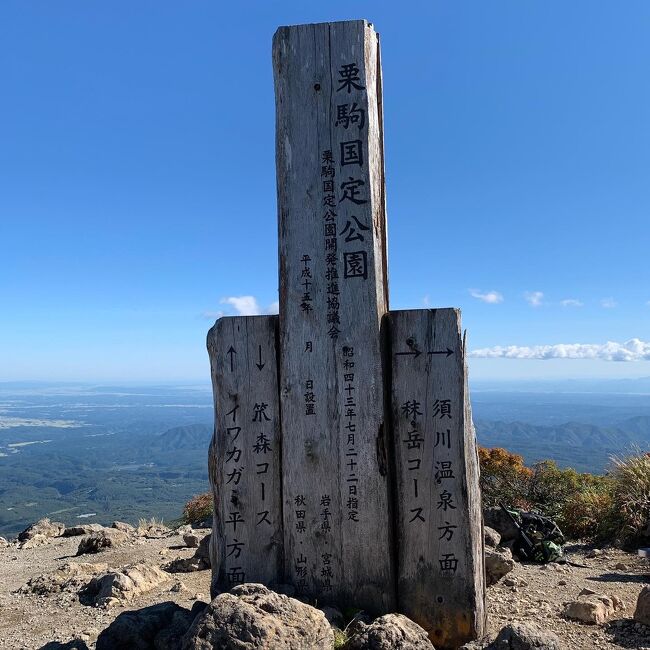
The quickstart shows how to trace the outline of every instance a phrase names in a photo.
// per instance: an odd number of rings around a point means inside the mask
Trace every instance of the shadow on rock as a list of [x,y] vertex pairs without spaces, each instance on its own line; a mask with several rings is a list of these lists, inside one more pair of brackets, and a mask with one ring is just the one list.
[[59,642],[49,642],[43,646],[42,646],[37,650],[89,650],[88,646],[84,641],[78,640],[74,640],[67,642],[63,643]]
[[133,610],[122,613],[112,622],[110,626],[101,632],[96,642],[96,650],[177,650],[180,646],[181,639],[189,628],[197,614],[206,607],[206,603],[197,601],[190,611],[173,602],[169,601],[137,610]]

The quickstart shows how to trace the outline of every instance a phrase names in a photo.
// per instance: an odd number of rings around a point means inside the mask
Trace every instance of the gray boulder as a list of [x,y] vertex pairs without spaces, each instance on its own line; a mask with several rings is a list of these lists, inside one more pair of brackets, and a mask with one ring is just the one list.
[[649,627],[650,629],[650,585],[645,585],[638,596],[636,607],[634,614],[634,620]]
[[85,598],[91,601],[94,605],[107,606],[118,604],[122,601],[130,601],[164,583],[171,580],[171,576],[157,567],[143,563],[127,566],[118,571],[112,571],[92,579],[85,591]]
[[492,528],[488,526],[484,526],[484,540],[487,547],[493,548],[497,548],[501,543],[501,535],[497,531]]
[[426,631],[417,624],[402,614],[388,614],[375,619],[370,625],[360,624],[356,627],[355,634],[343,645],[344,650],[434,650],[434,647],[429,639]]
[[188,630],[193,618],[193,613],[172,602],[163,602],[143,609],[125,612],[119,615],[99,636],[96,643],[96,650],[177,650],[180,646],[182,636]]
[[127,542],[129,538],[124,532],[114,529],[105,528],[100,531],[94,532],[82,538],[79,544],[77,552],[77,556],[89,553],[97,553],[106,549],[122,545]]
[[181,646],[182,650],[260,650],[274,648],[286,650],[321,650],[332,648],[334,643],[334,634],[323,612],[292,598],[274,592],[260,584],[243,584],[235,587],[229,592],[218,595],[195,620],[183,639]]
[[487,650],[563,650],[563,647],[557,635],[552,632],[547,631],[532,623],[516,621],[502,629],[494,642],[488,646]]
[[110,527],[121,531],[128,534],[135,534],[137,529],[133,526],[127,523],[119,521],[114,521]]
[[62,535],[63,537],[67,537],[87,535],[100,531],[104,529],[104,527],[98,524],[83,524],[79,525],[66,527]]
[[483,511],[484,526],[490,527],[496,531],[501,535],[501,544],[505,544],[512,541],[516,540],[519,534],[517,529],[511,520],[503,511],[499,506],[485,508]]
[[86,586],[91,579],[99,573],[107,571],[109,566],[104,563],[95,564],[89,563],[66,563],[52,572],[40,574],[29,579],[27,583],[19,589],[18,593],[28,594],[48,595],[66,591],[75,593]]
[[39,535],[43,538],[51,538],[61,536],[65,529],[65,524],[51,521],[47,518],[44,518],[33,524],[32,524],[18,535],[18,539],[21,543],[32,539]]
[[183,539],[184,543],[187,547],[194,548],[198,548],[200,543],[201,537],[195,533],[191,532],[183,533]]
[[493,585],[514,569],[515,565],[511,551],[504,548],[496,549],[485,547],[485,562],[486,582],[487,586]]
[[181,558],[173,561],[163,568],[172,573],[187,573],[197,571],[211,569],[211,564],[209,550],[211,534],[208,534],[199,541],[198,547],[193,556],[189,558]]
[[580,621],[589,624],[603,624],[608,620],[617,612],[625,608],[622,602],[617,596],[611,596],[595,593],[591,590],[585,589],[579,595],[577,600],[567,603],[563,611],[563,615],[567,618]]

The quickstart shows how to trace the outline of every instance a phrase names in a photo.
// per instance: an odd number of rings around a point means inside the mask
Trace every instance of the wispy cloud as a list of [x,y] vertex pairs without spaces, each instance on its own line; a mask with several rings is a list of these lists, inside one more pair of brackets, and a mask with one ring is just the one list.
[[531,292],[526,292],[524,295],[525,300],[533,307],[538,307],[542,305],[544,296],[543,292],[539,291],[535,291]]
[[499,346],[474,350],[468,356],[475,358],[498,358],[546,360],[551,359],[592,359],[624,362],[645,360],[650,362],[650,343],[634,338],[623,343],[613,342],[608,342],[604,344],[563,344],[532,346]]
[[[422,299],[422,306],[426,308],[428,308],[431,306],[431,302],[429,294],[426,294]],[[649,303],[647,304],[650,304],[650,300]]]
[[207,320],[216,320],[224,316],[224,312],[220,310],[218,311],[212,311],[209,310],[202,312],[201,317]]
[[563,299],[560,304],[564,307],[581,307],[585,305],[582,301],[575,299]]
[[279,313],[279,303],[276,301],[264,308],[260,306],[258,299],[254,296],[248,295],[243,296],[234,296],[224,297],[220,299],[219,303],[226,306],[223,310],[209,310],[202,313],[202,317],[209,320],[214,320],[226,315],[248,316],[266,314],[270,315]]
[[611,297],[606,298],[602,299],[600,303],[602,307],[607,309],[611,309],[616,307],[618,303]]
[[470,289],[469,292],[471,296],[477,299],[489,304],[497,304],[503,302],[504,298],[500,292],[493,290],[485,292],[475,289]]

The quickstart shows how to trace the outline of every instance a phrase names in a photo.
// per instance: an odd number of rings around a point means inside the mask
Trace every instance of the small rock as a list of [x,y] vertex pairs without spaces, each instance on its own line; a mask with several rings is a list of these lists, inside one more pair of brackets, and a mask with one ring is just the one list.
[[516,540],[519,535],[519,531],[507,515],[499,506],[484,508],[483,513],[484,525],[491,528],[499,533],[501,537],[501,544],[504,545],[509,542]]
[[512,557],[512,553],[507,549],[497,549],[485,548],[485,566],[487,587],[495,584],[508,573],[514,569],[515,563]]
[[92,578],[98,574],[108,570],[108,565],[104,563],[67,563],[52,572],[41,574],[32,578],[22,587],[17,592],[22,593],[30,593],[40,595],[47,595],[64,592],[76,592],[85,587]]
[[501,541],[501,535],[497,531],[492,528],[488,526],[484,526],[484,535],[485,545],[492,548],[496,548],[500,545]]
[[62,535],[64,537],[88,535],[93,533],[98,532],[104,529],[104,527],[98,524],[83,524],[81,525],[73,526],[65,528]]
[[140,563],[125,567],[119,571],[110,572],[102,576],[92,579],[85,591],[85,597],[91,600],[95,605],[104,606],[115,601],[129,601],[140,595],[149,591],[172,578],[169,574],[155,566]]
[[535,624],[528,622],[521,622],[513,621],[511,624],[503,628],[499,633],[495,641],[487,647],[490,650],[563,650],[560,640],[556,634],[541,628]]
[[111,526],[111,528],[115,529],[128,534],[134,534],[136,531],[135,527],[127,523],[122,522],[118,521],[114,521]]
[[344,644],[343,650],[433,650],[433,646],[426,631],[417,624],[402,614],[387,614],[376,619],[369,625],[365,625]]
[[629,567],[624,563],[620,562],[615,565],[615,569],[617,570],[624,571],[628,571],[629,569]]
[[164,567],[167,571],[174,573],[184,573],[210,569],[211,565],[209,550],[211,535],[210,533],[201,539],[199,546],[195,552],[193,557],[189,558],[180,558],[173,561]]
[[184,543],[187,547],[194,548],[198,548],[201,538],[196,534],[192,532],[183,534],[183,539]]
[[10,544],[6,538],[2,537],[0,537],[0,548],[7,548]]
[[584,594],[580,593],[578,600],[567,603],[562,614],[567,618],[578,620],[590,624],[603,624],[617,611],[623,609],[623,603],[619,598],[607,596],[600,594]]
[[36,534],[22,542],[19,547],[21,549],[31,549],[49,543],[52,537],[42,534]]
[[188,591],[187,588],[182,581],[178,580],[176,580],[170,589],[170,592],[175,593],[180,593]]
[[[211,650],[216,647],[222,650],[238,650],[243,647],[242,639],[246,640],[246,650],[260,650],[268,648],[278,648],[312,650],[334,647],[334,634],[323,612],[292,598],[278,594],[259,584],[243,584],[235,586],[230,592],[218,595],[197,617],[184,637],[180,646],[184,650]],[[98,645],[97,650],[102,650]]]
[[634,615],[634,620],[641,624],[650,627],[650,586],[646,585],[641,591],[638,597]]
[[138,610],[123,612],[111,623],[109,627],[102,631],[97,639],[96,650],[117,650],[121,649],[138,650],[175,650],[180,647],[181,639],[192,622],[192,615],[190,611],[172,602],[165,602]]
[[599,549],[594,549],[587,553],[586,558],[591,559],[598,557],[603,555],[603,551]]
[[77,551],[77,555],[89,553],[96,553],[108,548],[116,547],[125,543],[128,541],[128,536],[123,532],[116,529],[105,529],[91,534],[82,538]]
[[558,585],[561,586],[565,586],[567,585],[567,581],[565,580],[560,580],[559,582],[558,580]]
[[45,538],[51,538],[61,536],[65,529],[65,524],[51,521],[47,518],[44,518],[32,524],[18,535],[18,539],[20,542],[24,542],[33,538],[37,535],[41,535]]
[[149,539],[157,539],[166,537],[174,533],[173,531],[160,522],[153,521],[145,523],[138,527],[136,531],[139,536]]

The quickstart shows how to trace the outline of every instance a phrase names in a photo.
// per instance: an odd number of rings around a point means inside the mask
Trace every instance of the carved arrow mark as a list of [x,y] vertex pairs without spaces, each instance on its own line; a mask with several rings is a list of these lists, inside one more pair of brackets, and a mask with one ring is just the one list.
[[230,358],[230,371],[233,372],[234,370],[234,356],[236,352],[232,346],[230,346],[227,352]]

